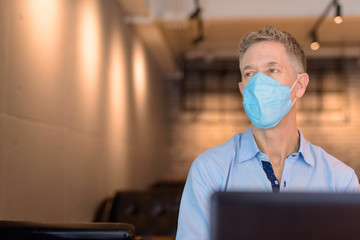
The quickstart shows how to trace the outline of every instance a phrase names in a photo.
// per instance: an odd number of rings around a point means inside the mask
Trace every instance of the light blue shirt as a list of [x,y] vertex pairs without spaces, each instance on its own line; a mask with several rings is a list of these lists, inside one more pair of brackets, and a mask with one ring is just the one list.
[[[261,152],[258,148],[252,133],[251,127],[244,133],[235,135],[230,140],[199,155],[192,164],[182,196],[180,207],[176,240],[193,240],[210,239],[209,233],[210,199],[212,193],[216,191],[272,191],[272,187],[262,167],[262,161],[269,161],[267,155]],[[280,186],[280,192],[295,191],[336,192],[342,193],[359,191],[359,184],[358,179],[353,169],[324,151],[322,148],[313,145],[305,139],[300,131],[300,146],[298,152],[290,154],[286,159],[282,175]]]

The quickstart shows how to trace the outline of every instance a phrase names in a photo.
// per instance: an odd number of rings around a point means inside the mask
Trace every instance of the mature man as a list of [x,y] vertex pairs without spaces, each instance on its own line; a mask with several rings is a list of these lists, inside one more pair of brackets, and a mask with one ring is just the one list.
[[300,45],[291,35],[269,26],[257,32],[251,32],[241,39],[239,48],[240,56],[240,69],[242,76],[242,80],[239,84],[240,91],[243,96],[243,103],[245,111],[252,123],[250,128],[246,132],[233,136],[228,142],[202,153],[193,163],[189,173],[182,197],[179,215],[177,240],[196,239],[209,239],[210,195],[216,191],[265,191],[282,192],[291,191],[354,192],[359,191],[359,182],[354,170],[327,153],[319,147],[313,145],[305,139],[296,124],[296,99],[303,97],[310,78],[306,72],[306,58]]

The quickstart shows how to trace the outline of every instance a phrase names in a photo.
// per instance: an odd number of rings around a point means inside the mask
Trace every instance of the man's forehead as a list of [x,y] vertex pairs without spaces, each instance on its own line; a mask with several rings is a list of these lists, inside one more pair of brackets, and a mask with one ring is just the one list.
[[243,70],[250,68],[255,68],[261,66],[265,66],[282,65],[284,61],[288,61],[287,54],[285,48],[282,43],[277,42],[273,41],[265,41],[256,43],[251,46],[247,50],[243,55],[240,60],[240,68]]

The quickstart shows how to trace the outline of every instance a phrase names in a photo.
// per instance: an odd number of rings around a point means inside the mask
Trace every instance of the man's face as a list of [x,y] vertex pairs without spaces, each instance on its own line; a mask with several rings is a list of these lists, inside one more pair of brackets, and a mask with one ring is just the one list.
[[256,43],[249,47],[245,53],[241,62],[240,68],[242,76],[242,82],[240,85],[240,90],[242,93],[242,88],[246,87],[251,79],[257,72],[261,72],[271,77],[276,80],[282,85],[292,86],[296,78],[292,65],[286,52],[285,48],[282,43],[271,41],[264,41]]

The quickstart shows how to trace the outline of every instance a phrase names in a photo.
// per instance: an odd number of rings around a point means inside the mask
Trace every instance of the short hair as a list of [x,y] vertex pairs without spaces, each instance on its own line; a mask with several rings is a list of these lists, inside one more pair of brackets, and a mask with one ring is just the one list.
[[295,64],[295,69],[303,73],[306,72],[307,65],[306,60],[305,54],[302,47],[292,35],[287,32],[283,31],[279,31],[272,26],[266,26],[265,28],[261,29],[257,32],[251,32],[247,34],[240,40],[239,49],[239,55],[240,53],[239,59],[241,63],[242,58],[249,47],[255,43],[265,41],[274,41],[282,43],[284,45],[286,52],[288,56]]

